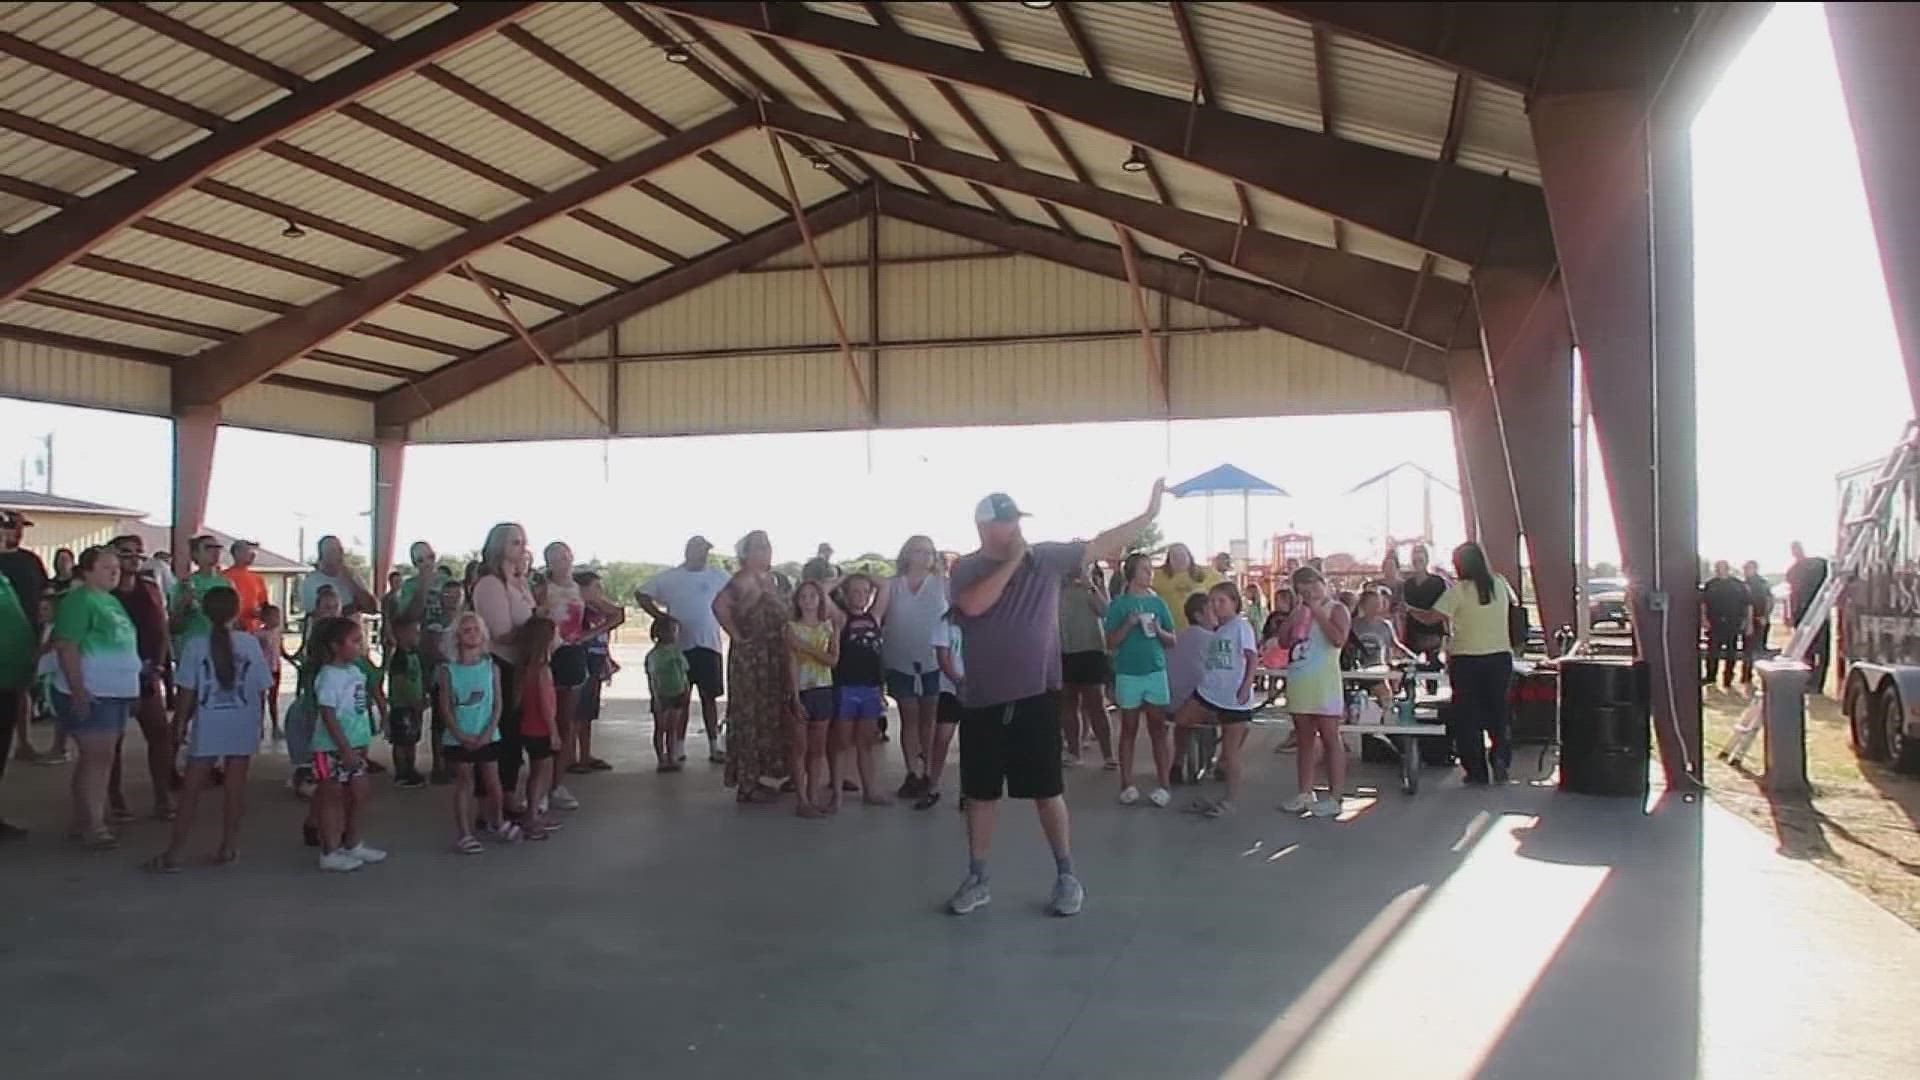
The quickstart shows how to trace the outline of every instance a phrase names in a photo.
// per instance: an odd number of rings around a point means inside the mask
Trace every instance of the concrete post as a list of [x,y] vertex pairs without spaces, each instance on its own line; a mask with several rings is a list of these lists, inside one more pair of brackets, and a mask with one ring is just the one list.
[[[1478,349],[1454,349],[1447,356],[1448,386],[1460,454],[1466,471],[1472,507],[1478,526],[1469,530],[1486,553],[1491,569],[1519,588],[1519,521],[1513,490],[1512,477],[1484,353]],[[1432,553],[1438,563],[1445,566],[1445,553]]]
[[403,432],[382,430],[376,438],[374,445],[372,490],[373,528],[373,580],[367,584],[376,597],[385,595],[387,573],[396,561],[395,549],[398,511],[406,443]]
[[1765,744],[1765,784],[1772,795],[1803,795],[1811,793],[1806,770],[1805,733],[1805,694],[1812,670],[1807,664],[1781,659],[1756,662],[1761,681]]

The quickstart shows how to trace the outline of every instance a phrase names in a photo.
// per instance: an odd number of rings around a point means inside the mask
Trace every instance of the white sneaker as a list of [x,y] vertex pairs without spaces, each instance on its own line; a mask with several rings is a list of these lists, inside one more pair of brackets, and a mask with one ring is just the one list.
[[1339,799],[1330,797],[1315,801],[1311,808],[1313,816],[1321,818],[1335,818],[1341,813],[1342,805]]
[[318,866],[320,870],[330,872],[347,872],[356,871],[362,867],[363,863],[360,859],[354,857],[342,848],[332,852],[324,854],[318,859]]
[[369,846],[363,841],[350,848],[343,850],[346,855],[364,864],[377,864],[386,860],[388,856],[387,851]]
[[1282,811],[1296,814],[1306,812],[1316,804],[1316,795],[1311,791],[1304,791],[1287,800],[1279,806]]
[[553,807],[563,811],[574,811],[580,809],[580,802],[563,786],[555,786],[550,795],[550,802]]
[[1166,788],[1156,787],[1148,796],[1149,800],[1155,807],[1164,808],[1171,803],[1171,794]]
[[1137,804],[1140,798],[1140,792],[1136,786],[1130,785],[1121,791],[1118,800],[1120,804],[1130,806]]
[[1079,756],[1069,752],[1062,755],[1062,765],[1069,768],[1077,767],[1081,764],[1081,760]]

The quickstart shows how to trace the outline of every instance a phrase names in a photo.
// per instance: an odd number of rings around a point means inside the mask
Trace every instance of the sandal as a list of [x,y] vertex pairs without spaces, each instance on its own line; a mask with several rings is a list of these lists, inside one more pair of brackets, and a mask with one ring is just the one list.
[[82,836],[75,836],[76,842],[86,849],[98,851],[111,850],[118,847],[118,840],[114,833],[104,826]]
[[595,770],[591,766],[585,763],[576,763],[569,766],[564,770],[567,774],[574,775],[586,775],[591,773]]
[[538,826],[531,826],[523,830],[522,837],[525,841],[542,842],[550,839],[550,832]]
[[611,763],[603,759],[596,757],[589,757],[585,763],[588,768],[593,771],[611,771],[614,767]]
[[485,849],[479,840],[470,834],[462,837],[453,845],[454,852],[463,855],[475,855],[483,853]]
[[145,872],[159,874],[176,874],[181,872],[182,868],[179,864],[164,853],[153,857],[141,864],[140,869]]
[[1234,812],[1231,804],[1223,800],[1212,805],[1203,813],[1208,819],[1215,819],[1230,815]]

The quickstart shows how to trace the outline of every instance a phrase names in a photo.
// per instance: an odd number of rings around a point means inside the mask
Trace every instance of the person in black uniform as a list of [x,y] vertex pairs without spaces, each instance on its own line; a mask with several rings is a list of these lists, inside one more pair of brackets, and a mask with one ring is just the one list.
[[1751,687],[1754,660],[1766,649],[1770,631],[1770,617],[1773,600],[1770,583],[1760,574],[1757,562],[1749,560],[1743,564],[1743,582],[1748,590],[1750,607],[1748,623],[1742,644],[1741,684]]
[[[1815,595],[1825,582],[1829,572],[1828,560],[1817,556],[1809,557],[1799,541],[1790,544],[1794,561],[1786,573],[1789,590],[1789,625],[1798,627],[1807,614]],[[1830,658],[1831,619],[1825,619],[1818,628],[1804,658],[1813,670],[1807,685],[1811,693],[1824,693]]]
[[1702,586],[1703,615],[1707,630],[1707,648],[1702,683],[1709,686],[1715,682],[1716,669],[1722,669],[1722,687],[1731,689],[1743,634],[1748,630],[1751,599],[1746,584],[1733,577],[1728,561],[1720,560],[1713,565],[1713,577]]

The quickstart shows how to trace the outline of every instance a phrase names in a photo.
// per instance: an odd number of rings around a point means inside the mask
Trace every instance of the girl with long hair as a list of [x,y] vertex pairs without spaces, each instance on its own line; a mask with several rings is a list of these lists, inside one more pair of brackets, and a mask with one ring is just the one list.
[[[796,709],[792,730],[791,769],[798,796],[796,814],[809,819],[837,809],[840,778],[839,757],[828,753],[829,734],[836,710],[833,670],[839,659],[839,640],[820,581],[803,581],[794,591],[793,618],[786,628]],[[818,785],[824,773],[828,782],[824,791]]]
[[122,572],[117,552],[105,546],[88,547],[78,558],[76,583],[58,601],[50,635],[57,664],[52,675],[52,695],[62,737],[71,738],[79,749],[79,760],[71,773],[72,819],[69,836],[93,849],[113,848],[118,843],[105,821],[108,779],[118,743],[140,689],[141,662],[134,625],[113,594]]
[[455,852],[466,855],[478,854],[485,850],[472,833],[475,817],[475,788],[480,788],[483,816],[496,839],[506,843],[520,838],[519,827],[504,820],[504,800],[495,759],[501,710],[500,676],[488,653],[486,624],[475,612],[461,612],[453,624],[455,647],[452,657],[436,671],[436,693],[446,722],[440,736],[445,760],[455,768],[453,810],[456,829]]
[[[1344,715],[1344,690],[1339,661],[1340,653],[1350,633],[1351,612],[1332,596],[1320,571],[1309,565],[1294,570],[1291,581],[1297,600],[1283,639],[1288,649],[1286,701],[1298,739],[1297,776],[1299,791],[1280,807],[1290,813],[1310,812],[1316,817],[1338,817],[1345,778],[1346,760],[1339,729]],[[1317,797],[1313,783],[1320,757],[1324,755],[1330,791],[1326,798]]]
[[1513,660],[1509,626],[1510,609],[1518,603],[1510,583],[1491,571],[1482,547],[1470,541],[1456,547],[1452,556],[1457,579],[1434,604],[1432,610],[1444,618],[1448,635],[1447,666],[1453,696],[1450,720],[1455,751],[1469,785],[1507,782],[1511,763],[1508,700]]
[[518,674],[520,701],[520,741],[529,763],[523,831],[527,841],[545,840],[548,833],[560,825],[547,817],[550,794],[557,796],[559,789],[554,786],[557,753],[561,750],[563,737],[557,714],[558,706],[552,659],[559,640],[556,624],[544,616],[533,616],[521,627],[519,646],[522,654]]
[[[492,526],[486,537],[470,594],[472,609],[480,615],[486,627],[488,648],[500,673],[502,710],[497,757],[500,779],[514,813],[518,813],[518,791],[523,753],[520,743],[521,703],[518,675],[524,655],[519,630],[535,613],[535,600],[526,575],[528,552],[525,530],[517,523],[502,522]],[[578,807],[569,800],[554,800],[553,804],[563,810]]]
[[1162,600],[1169,611],[1173,613],[1175,622],[1169,629],[1176,632],[1186,626],[1184,611],[1186,598],[1196,593],[1204,594],[1223,579],[1211,568],[1196,561],[1185,543],[1173,543],[1165,549],[1163,564],[1152,575],[1152,589]]
[[871,805],[891,805],[893,800],[878,788],[874,749],[879,739],[878,723],[884,716],[882,638],[881,622],[873,613],[876,589],[872,580],[862,572],[842,578],[841,592],[846,606],[839,620],[838,654],[833,676],[838,708],[829,733],[829,753],[836,758],[851,752],[864,803]]
[[1236,585],[1223,581],[1208,592],[1209,615],[1214,627],[1204,647],[1202,674],[1191,697],[1180,706],[1176,721],[1182,728],[1217,723],[1219,734],[1219,767],[1224,776],[1227,797],[1217,802],[1198,800],[1194,809],[1213,819],[1232,813],[1241,793],[1241,750],[1248,733],[1253,713],[1252,688],[1257,664],[1255,633],[1241,614],[1242,601]]
[[364,639],[360,626],[351,618],[337,617],[318,621],[313,628],[312,656],[324,661],[314,685],[317,714],[312,747],[316,788],[313,800],[322,852],[318,865],[322,871],[349,872],[386,860],[387,852],[367,844],[361,834],[369,795],[365,752],[372,740],[373,724],[366,677],[356,662],[364,655]]
[[273,684],[274,670],[254,636],[234,627],[239,611],[238,594],[232,589],[212,589],[201,602],[201,610],[210,623],[209,634],[186,639],[176,666],[174,679],[179,692],[176,723],[186,734],[188,765],[168,847],[146,865],[149,870],[175,873],[194,826],[198,799],[216,768],[223,769],[224,808],[220,844],[212,859],[221,866],[237,859],[237,835],[243,813],[247,774],[251,758],[258,747],[264,700]]
[[1104,622],[1108,646],[1114,650],[1115,698],[1121,713],[1118,759],[1119,802],[1134,806],[1141,796],[1132,779],[1135,744],[1143,717],[1146,722],[1157,783],[1148,797],[1151,804],[1164,809],[1170,802],[1172,734],[1165,717],[1171,702],[1165,649],[1177,642],[1174,616],[1154,587],[1154,573],[1149,555],[1137,552],[1124,560],[1122,571],[1127,584],[1126,591],[1109,602]]
[[923,534],[907,538],[896,558],[896,575],[885,582],[873,613],[884,629],[882,652],[886,689],[895,700],[900,711],[900,748],[907,775],[896,795],[904,799],[916,799],[927,790],[927,756],[933,738],[940,690],[939,673],[932,643],[934,628],[949,605],[945,581],[939,574],[938,552],[932,540]]

